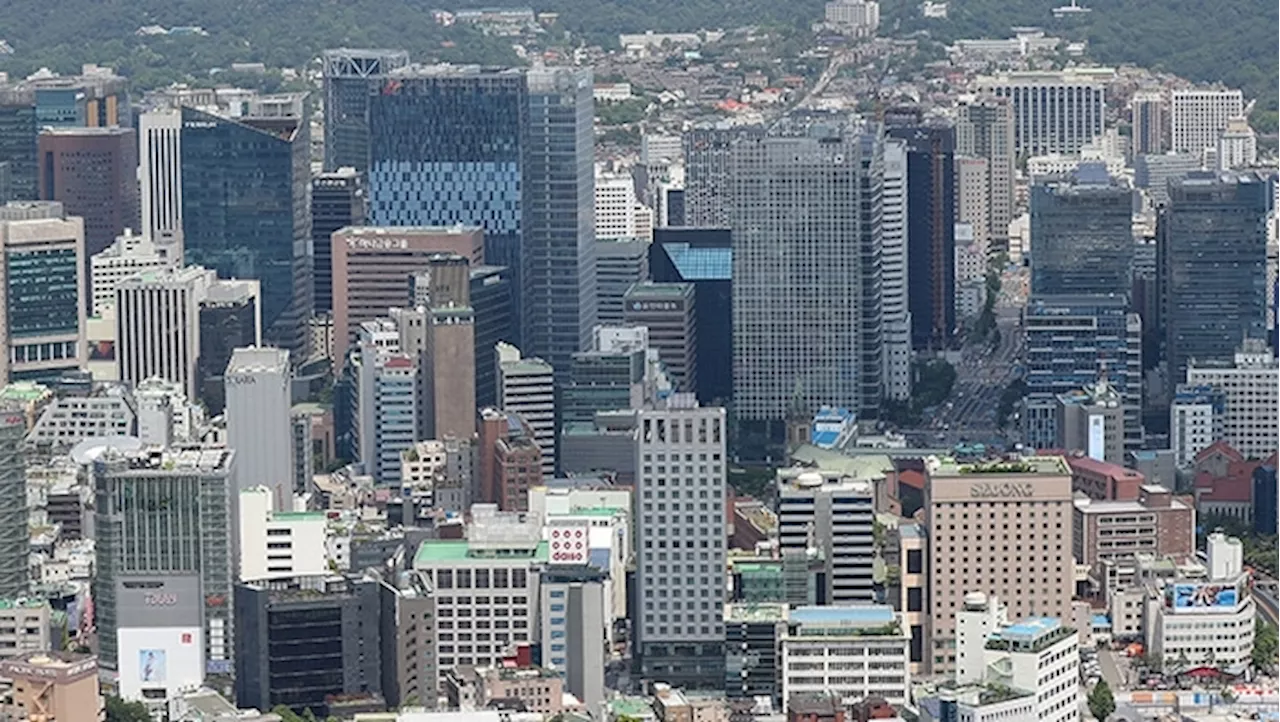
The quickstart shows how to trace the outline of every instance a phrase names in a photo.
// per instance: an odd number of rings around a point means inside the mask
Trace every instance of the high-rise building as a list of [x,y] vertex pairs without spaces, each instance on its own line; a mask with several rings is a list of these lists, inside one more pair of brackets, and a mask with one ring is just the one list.
[[1171,180],[1180,180],[1190,173],[1201,169],[1201,158],[1197,155],[1169,151],[1162,154],[1150,154],[1137,156],[1134,161],[1134,185],[1146,191],[1151,201],[1152,206],[1157,208],[1169,203],[1169,184]]
[[470,271],[468,258],[454,254],[433,256],[428,262],[431,289],[425,307],[425,339],[422,368],[423,378],[423,438],[436,439],[450,438],[469,439],[474,435],[476,426],[475,315],[470,303]]
[[596,175],[594,191],[595,237],[599,239],[633,239],[637,237],[635,211],[639,202],[636,195],[635,181],[629,174],[600,172]]
[[0,598],[15,599],[29,594],[29,560],[30,538],[28,527],[28,510],[26,502],[26,485],[22,449],[26,428],[26,417],[19,406],[10,402],[0,408],[0,546]]
[[733,274],[734,405],[737,418],[753,421],[780,421],[797,395],[807,407],[834,404],[874,415],[882,399],[883,343],[881,304],[881,237],[880,216],[884,153],[876,131],[848,127],[837,129],[814,126],[791,136],[784,127],[777,135],[740,141],[733,146]]
[[779,548],[784,556],[792,554],[801,558],[816,549],[823,565],[825,588],[819,590],[818,602],[829,605],[865,604],[876,601],[874,589],[874,487],[870,481],[853,479],[839,472],[821,469],[792,468],[777,471]]
[[1237,347],[1232,361],[1190,359],[1186,374],[1186,383],[1193,387],[1209,387],[1221,394],[1223,400],[1220,425],[1222,435],[1212,440],[1223,439],[1247,459],[1265,459],[1276,451],[1280,427],[1279,407],[1280,371],[1276,358],[1264,341],[1258,338],[1247,338]]
[[646,362],[650,347],[648,341],[650,329],[642,326],[625,328],[632,334],[607,338],[601,333],[610,327],[599,326],[591,350],[575,353],[568,381],[561,387],[559,409],[562,428],[574,424],[592,424],[597,413],[637,408],[644,395]]
[[746,127],[700,128],[686,132],[682,138],[686,175],[684,197],[684,225],[703,228],[727,228],[731,226],[733,182],[732,163],[732,147],[735,142],[763,137],[764,131],[761,127]]
[[512,316],[513,297],[514,291],[511,271],[505,267],[473,264],[471,268],[471,305],[474,315],[475,357],[475,389],[477,409],[497,404],[496,369],[496,344],[500,342],[511,342],[516,336],[516,330]]
[[1015,176],[1015,111],[1011,100],[991,94],[982,94],[959,105],[956,123],[956,153],[963,156],[986,159],[987,163],[989,225],[988,236],[995,250],[1006,250],[1008,227],[1013,217]]
[[150,239],[143,235],[130,232],[117,237],[110,247],[92,256],[90,260],[91,316],[100,317],[115,305],[117,286],[122,280],[141,272],[171,268],[175,261],[164,256]]
[[0,201],[23,200],[34,200],[38,198],[37,129],[34,89],[18,86],[0,87],[0,163],[4,164],[7,191]]
[[5,342],[0,358],[0,378],[7,381],[52,378],[84,366],[87,354],[86,329],[87,264],[85,260],[83,219],[65,215],[60,202],[11,202],[0,207],[0,246],[3,250],[4,272],[4,293],[0,295],[0,315]]
[[986,159],[959,155],[955,159],[956,176],[955,187],[956,193],[955,210],[957,223],[967,224],[971,228],[973,241],[983,249],[983,261],[990,243],[989,172],[989,164]]
[[408,52],[401,50],[344,49],[325,50],[322,56],[322,65],[325,120],[324,129],[324,169],[331,172],[347,166],[363,172],[369,167],[370,134],[368,112],[371,95],[382,90],[390,73],[409,64]]
[[225,379],[226,391],[227,443],[237,454],[237,488],[232,490],[234,500],[238,500],[240,490],[252,486],[265,486],[275,494],[276,508],[284,512],[291,508],[293,484],[294,446],[292,442],[291,393],[292,375],[287,351],[282,349],[250,347],[235,349],[227,366]]
[[226,385],[224,375],[235,349],[262,345],[262,335],[260,286],[258,281],[215,281],[207,286],[199,307],[199,354],[196,371],[199,399],[211,414],[220,414],[224,410]]
[[648,345],[657,351],[672,380],[682,392],[697,394],[698,345],[696,322],[697,315],[694,288],[691,284],[642,282],[633,285],[625,294],[623,320],[626,325],[648,327]]
[[1131,288],[1134,245],[1132,226],[1133,192],[1124,181],[1111,178],[1101,165],[1083,164],[1071,178],[1034,184],[1031,190],[1031,293],[1038,295],[1087,294],[1127,296]]
[[310,128],[305,93],[253,97],[246,103],[243,114],[235,118],[184,106],[181,110],[181,198],[183,262],[214,269],[221,278],[253,279],[261,282],[264,337],[268,343],[289,350],[292,362],[298,365],[310,357],[309,319],[312,313],[311,219],[309,201]]
[[138,144],[139,174],[141,197],[141,232],[159,248],[167,250],[167,255],[180,260],[182,256],[183,203],[182,186],[182,139],[183,117],[181,111],[175,108],[164,108],[145,112],[139,116]]
[[1222,390],[1207,386],[1192,386],[1181,384],[1174,395],[1170,407],[1170,420],[1169,443],[1177,466],[1181,468],[1191,468],[1197,455],[1216,441],[1223,438],[1223,425],[1226,406],[1225,396]]
[[881,299],[884,333],[884,383],[886,399],[909,400],[913,381],[911,368],[912,356],[911,321],[909,306],[909,261],[906,220],[907,208],[907,158],[905,141],[897,138],[886,138],[884,146],[884,175],[882,199],[881,242]]
[[39,136],[39,197],[43,200],[61,202],[67,213],[84,218],[86,258],[102,251],[111,245],[117,236],[137,226],[139,218],[138,199],[136,136],[132,128],[45,128]]
[[727,468],[727,441],[726,414],[724,408],[699,408],[690,396],[677,394],[662,408],[640,410],[637,415],[635,508],[637,532],[636,610],[633,645],[640,659],[640,677],[650,680],[664,680],[681,688],[724,689],[724,629],[723,616],[725,565],[724,502]]
[[1148,90],[1136,92],[1131,101],[1131,151],[1134,156],[1163,153],[1167,147],[1165,129],[1166,120],[1165,99],[1163,92],[1158,90]]
[[1201,363],[1216,359],[1228,360],[1245,338],[1265,338],[1266,300],[1265,280],[1268,190],[1265,180],[1259,173],[1193,174],[1169,184],[1170,203],[1159,216],[1157,227],[1159,285],[1161,290],[1161,323],[1164,335],[1164,354],[1170,379],[1181,379],[1192,358]]
[[1217,168],[1221,170],[1241,169],[1251,167],[1257,163],[1257,138],[1246,116],[1238,116],[1229,119],[1218,139],[1216,146]]
[[1243,115],[1244,109],[1243,93],[1239,90],[1213,89],[1182,89],[1172,91],[1170,107],[1171,149],[1178,153],[1187,153],[1200,159],[1206,149],[1217,147],[1219,137],[1231,118]]
[[344,167],[334,171],[317,175],[311,180],[312,242],[314,253],[314,272],[313,279],[316,313],[332,313],[333,307],[332,234],[346,227],[363,225],[365,216],[363,181],[361,174],[353,168]]
[[521,511],[527,509],[528,490],[541,485],[543,478],[542,452],[535,438],[535,430],[521,414],[486,407],[480,412],[478,460],[478,491],[482,502],[495,504],[503,511]]
[[333,304],[335,344],[335,364],[341,365],[361,323],[385,316],[389,308],[404,306],[411,296],[411,280],[415,273],[428,270],[430,257],[443,253],[457,254],[475,264],[483,263],[485,241],[481,229],[474,227],[388,227],[368,226],[345,228],[332,234]]
[[634,284],[649,280],[649,242],[633,238],[609,238],[596,241],[598,323],[605,325],[622,324],[624,317],[624,297],[628,289]]
[[556,467],[556,391],[553,368],[541,358],[523,356],[520,349],[505,343],[499,343],[496,349],[497,363],[496,374],[498,402],[502,411],[518,414],[529,424],[541,453],[543,475],[549,477],[554,475]]
[[[929,542],[930,638],[932,645],[925,657],[935,675],[956,669],[957,662],[955,613],[970,593],[979,592],[1005,600],[1016,615],[1069,618],[1074,582],[1072,521],[1073,497],[1070,469],[1062,457],[1026,457],[1018,460],[964,464],[949,459],[930,462],[926,471],[924,510]],[[1020,528],[1004,528],[998,520],[1005,514],[1022,514]],[[1040,541],[1033,549],[1021,541],[1025,533]]]
[[901,126],[888,128],[889,137],[902,139],[906,146],[906,224],[908,284],[908,301],[913,348],[946,349],[956,326],[955,309],[955,212],[954,129],[946,126]]
[[732,277],[733,262],[732,233],[726,228],[658,228],[649,250],[649,269],[654,283],[688,283],[694,287],[695,325],[698,348],[696,367],[698,382],[696,392],[701,405],[727,404],[733,397],[733,374],[724,372],[733,366],[733,334]]
[[978,86],[1012,102],[1015,134],[1014,153],[1020,157],[1043,155],[1054,153],[1074,154],[1103,132],[1106,112],[1105,87],[1117,74],[1110,68],[1073,68],[1061,71],[1016,71],[978,79]]
[[93,462],[97,573],[92,583],[101,667],[117,672],[121,691],[130,699],[165,699],[192,685],[199,686],[207,675],[231,675],[234,634],[232,587],[234,568],[230,490],[235,484],[234,452],[223,447],[171,447],[127,450],[108,447]]
[[[558,564],[554,564],[542,572],[540,590],[540,617],[543,621],[541,646],[549,652],[543,655],[543,665],[560,673],[565,679],[564,689],[590,707],[604,703],[605,695],[606,640],[605,629],[612,620],[606,617],[605,590],[610,580],[606,573],[585,564]],[[587,558],[588,554],[584,553],[575,557]]]
[[389,485],[399,483],[401,473],[401,453],[412,446],[418,435],[419,425],[418,416],[422,408],[418,377],[418,358],[402,351],[398,343],[384,344],[387,336],[397,340],[398,334],[391,321],[381,319],[363,323],[349,364],[355,380],[355,425],[358,457],[369,474],[380,484]]

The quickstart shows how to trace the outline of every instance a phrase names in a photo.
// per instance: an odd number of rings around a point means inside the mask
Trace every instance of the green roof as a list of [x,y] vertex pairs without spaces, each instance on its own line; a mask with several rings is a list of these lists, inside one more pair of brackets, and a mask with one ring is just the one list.
[[277,520],[326,520],[327,514],[323,512],[275,512],[272,517]]
[[573,508],[569,511],[569,515],[576,516],[588,516],[611,517],[626,510],[618,507],[601,506],[597,507],[577,507]]
[[609,703],[610,711],[617,716],[638,717],[654,716],[654,712],[652,707],[646,698],[638,697],[621,697],[613,700]]
[[0,599],[0,609],[11,609],[16,608],[37,609],[50,606],[48,601],[43,599],[32,599],[24,598],[19,600],[5,599]]
[[464,562],[469,559],[479,559],[546,562],[549,558],[549,544],[545,541],[540,541],[535,549],[491,550],[472,550],[467,540],[425,540],[418,549],[414,558],[414,567]]
[[30,382],[14,382],[4,386],[0,391],[0,397],[10,400],[31,401],[39,400],[49,393],[49,389],[41,384]]

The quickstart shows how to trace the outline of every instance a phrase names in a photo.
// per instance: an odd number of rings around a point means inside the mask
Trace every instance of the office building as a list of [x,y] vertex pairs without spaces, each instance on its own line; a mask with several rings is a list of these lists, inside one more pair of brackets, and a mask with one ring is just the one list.
[[540,486],[543,481],[543,453],[536,438],[536,432],[522,414],[490,408],[481,410],[478,437],[478,470],[476,487],[482,502],[496,504],[501,511],[522,511],[527,509],[528,490]]
[[727,228],[658,228],[649,250],[648,270],[655,284],[686,283],[694,288],[695,331],[698,347],[696,370],[698,384],[695,390],[700,404],[727,403],[733,396],[733,374],[723,372],[733,366],[732,270],[733,266],[732,234]]
[[556,451],[555,447],[556,403],[554,372],[550,364],[539,358],[528,358],[523,356],[518,348],[501,342],[497,347],[497,395],[501,410],[518,414],[526,421],[533,430],[534,438],[542,453],[542,473],[546,476],[552,476],[555,471]]
[[1243,115],[1244,109],[1243,93],[1239,90],[1211,89],[1181,89],[1172,91],[1170,105],[1171,149],[1178,153],[1187,153],[1198,158],[1202,156],[1206,149],[1216,148],[1222,131],[1226,128],[1230,119]]
[[613,239],[637,239],[636,209],[639,204],[636,194],[636,183],[630,174],[602,172],[598,170],[595,177],[594,195],[595,235],[596,240]]
[[28,441],[32,444],[62,451],[68,451],[86,438],[135,435],[136,402],[126,388],[120,385],[103,385],[84,395],[64,395],[50,398],[28,433]]
[[758,140],[764,136],[763,127],[728,127],[698,128],[685,132],[682,139],[685,171],[684,210],[684,226],[703,228],[730,228],[733,204],[732,195],[733,191],[732,148],[736,142]]
[[1121,588],[1130,584],[1137,573],[1137,561],[1139,554],[1159,559],[1167,558],[1184,559],[1195,555],[1195,529],[1196,513],[1194,507],[1163,486],[1143,485],[1135,500],[1104,501],[1082,498],[1075,499],[1073,517],[1073,554],[1077,563],[1088,567],[1100,578],[1106,580],[1105,589]]
[[887,398],[901,400],[909,399],[913,380],[911,369],[912,349],[909,301],[909,273],[906,219],[907,207],[907,163],[906,142],[898,138],[886,138],[884,145],[884,177],[882,199],[881,245],[881,297],[884,333],[884,389]]
[[[898,706],[908,704],[911,696],[911,682],[908,667],[908,635],[904,631],[898,614],[889,605],[865,605],[798,607],[789,612],[788,631],[781,644],[782,699],[788,700],[807,695],[833,695],[847,703],[868,698],[879,698]],[[815,666],[815,658],[824,661],[824,666]],[[873,666],[862,662],[874,658]]]
[[624,296],[632,285],[649,280],[649,243],[634,237],[601,238],[596,241],[598,325],[617,325],[624,322]]
[[1153,207],[1158,208],[1169,203],[1169,184],[1171,180],[1179,181],[1190,173],[1200,170],[1202,166],[1200,158],[1194,155],[1169,151],[1162,154],[1147,154],[1134,157],[1134,185],[1146,191]]
[[672,381],[681,391],[696,394],[698,383],[697,373],[698,357],[695,292],[692,284],[643,282],[632,285],[624,296],[624,323],[631,326],[644,326],[648,328],[648,346],[656,350]]
[[726,652],[725,693],[730,699],[741,698],[767,697],[779,706],[782,700],[782,688],[780,676],[781,641],[786,635],[790,607],[785,604],[761,602],[725,604]]
[[182,188],[182,139],[183,115],[176,107],[148,111],[139,116],[138,144],[141,220],[141,234],[180,263],[182,258],[183,201]]
[[414,445],[419,427],[418,416],[422,407],[419,395],[418,366],[416,357],[400,351],[399,346],[379,347],[379,331],[385,332],[390,323],[384,320],[365,322],[349,364],[356,383],[355,424],[358,459],[364,464],[365,470],[380,485],[394,485],[400,482],[402,452]]
[[256,96],[245,103],[242,115],[234,118],[189,107],[181,108],[182,257],[185,263],[215,270],[220,278],[249,279],[260,281],[263,336],[267,343],[288,350],[293,363],[300,364],[310,357],[309,319],[313,310],[311,235],[309,204],[310,123],[306,110],[306,93]]
[[471,268],[471,306],[474,316],[475,358],[475,389],[477,409],[497,404],[496,371],[496,345],[500,342],[510,342],[515,338],[516,330],[512,316],[513,294],[512,272],[505,267],[473,264]]
[[235,349],[262,345],[262,335],[260,286],[258,281],[216,280],[208,285],[199,307],[199,357],[197,363],[197,380],[199,399],[211,416],[223,413],[226,403],[226,384],[224,376]]
[[5,184],[7,191],[0,201],[23,200],[35,200],[39,197],[38,190],[37,136],[38,132],[34,92],[32,88],[13,85],[0,86],[0,163],[5,165]]
[[[955,613],[970,592],[998,595],[1017,614],[1068,617],[1074,585],[1071,520],[1073,505],[1070,469],[1061,457],[1025,457],[1017,460],[963,464],[947,459],[928,462],[924,509],[929,541],[930,637],[933,644],[926,657],[934,674],[956,669]],[[1021,528],[1004,528],[994,522],[1005,514],[1024,514]],[[1042,541],[1038,549],[1030,549],[1020,541],[1025,531]]]
[[906,147],[906,214],[908,310],[910,315],[912,343],[915,349],[946,349],[956,325],[955,310],[955,181],[954,159],[955,129],[943,126],[900,126],[888,128],[889,137],[902,140]]
[[165,268],[143,272],[123,280],[116,286],[116,338],[121,380],[135,385],[154,376],[176,383],[191,400],[198,396],[198,364],[201,347],[200,305],[208,295],[208,289],[219,282],[212,271],[199,267],[182,268]]
[[0,703],[0,714],[12,719],[41,719],[62,722],[95,722],[101,719],[104,713],[98,678],[98,661],[94,656],[64,652],[40,650],[26,653],[16,658],[0,662],[0,672],[12,683],[14,690],[11,696]]
[[1074,68],[1061,71],[1016,71],[978,79],[978,86],[1012,102],[1014,123],[1014,154],[1019,157],[1043,155],[1053,153],[1074,154],[1103,132],[1106,112],[1105,87],[1117,75],[1112,68]]
[[597,327],[597,335],[591,350],[575,353],[568,381],[560,390],[559,414],[562,428],[574,424],[591,424],[598,412],[614,411],[639,407],[644,397],[648,354],[650,349],[648,342],[648,328],[641,327],[625,327],[636,332],[634,338],[627,338],[605,348],[601,344],[600,331],[609,327]]
[[1232,362],[1191,360],[1186,376],[1187,384],[1196,387],[1208,387],[1222,395],[1221,435],[1212,440],[1223,439],[1248,459],[1263,459],[1275,452],[1280,431],[1280,397],[1280,368],[1274,355],[1263,340],[1256,338],[1246,338],[1237,349]]
[[[635,510],[637,532],[636,613],[633,631],[642,679],[663,680],[680,687],[695,689],[722,689],[724,684],[724,626],[723,615],[725,566],[724,501],[727,467],[726,446],[727,440],[726,413],[723,408],[699,408],[690,396],[676,394],[664,407],[637,411]],[[683,499],[683,515],[674,506],[663,499]]]
[[0,417],[0,545],[0,597],[14,599],[26,597],[29,592],[29,558],[30,542],[24,460],[22,450],[27,420],[18,407],[11,402],[7,402]]
[[138,198],[136,136],[133,129],[116,127],[95,128],[45,128],[38,138],[40,200],[61,202],[67,213],[84,218],[86,257],[94,255],[109,247],[120,233],[137,226],[139,218]]
[[[571,693],[589,709],[599,708],[606,695],[605,678],[607,638],[605,630],[613,624],[612,618],[605,616],[607,610],[605,589],[611,579],[605,572],[583,563],[588,554],[575,554],[569,563],[557,564],[552,551],[552,565],[541,573],[540,617],[542,621],[541,649],[545,650],[542,657],[543,665],[564,678],[564,691]],[[551,544],[556,545],[555,531],[569,531],[566,527],[553,528]]]
[[985,607],[999,605],[997,598],[976,593],[965,598],[965,605],[956,615],[956,627],[969,633],[957,637],[957,653],[968,660],[981,661],[982,677],[977,680],[957,678],[959,682],[978,681],[1035,695],[1035,719],[1062,722],[1080,719],[1079,643],[1077,630],[1054,617],[1032,616],[1010,625],[1001,617],[988,631],[962,617],[987,616],[992,613]]
[[424,411],[425,437],[430,438],[469,438],[475,433],[476,417],[474,326],[474,313],[466,296],[469,285],[469,270],[464,259],[456,259],[463,261],[460,268],[463,279],[459,286],[463,293],[461,305],[432,306],[427,313],[425,364],[421,372],[425,374]]
[[1069,180],[1054,180],[1035,184],[1031,190],[1031,292],[1036,295],[1083,294],[1127,296],[1131,287],[1134,245],[1132,228],[1133,194],[1126,182],[1110,177],[1101,165],[1082,164]]
[[1081,494],[1091,499],[1099,501],[1134,501],[1138,500],[1145,485],[1160,485],[1159,481],[1152,479],[1150,484],[1142,472],[1103,460],[1099,460],[1079,452],[1075,452],[1065,457],[1072,474],[1072,486],[1079,499]]
[[[333,312],[333,272],[332,235],[343,228],[362,225],[365,218],[365,201],[363,176],[352,167],[342,167],[337,170],[317,175],[311,179],[312,239],[313,252],[315,311],[318,315]],[[326,123],[326,132],[331,127]]]
[[325,120],[324,127],[324,169],[330,172],[349,167],[361,173],[369,167],[370,138],[368,115],[371,95],[381,91],[390,73],[409,64],[409,54],[403,50],[343,49],[325,50],[322,56],[322,68]]
[[[880,213],[883,169],[882,146],[874,132],[852,128],[832,129],[814,126],[798,135],[781,135],[790,129],[780,127],[778,135],[741,141],[733,147],[733,269],[734,405],[737,418],[752,422],[779,422],[795,398],[811,409],[825,402],[875,415],[882,397],[883,345],[881,310]],[[783,251],[796,248],[812,249],[804,253]]]
[[1204,575],[1179,577],[1158,582],[1148,590],[1145,644],[1150,653],[1162,660],[1165,670],[1190,670],[1202,667],[1213,667],[1229,674],[1240,674],[1250,667],[1257,613],[1254,599],[1248,588],[1248,576],[1243,567],[1243,550],[1240,540],[1215,533],[1209,535]]
[[880,4],[872,0],[835,0],[826,4],[824,16],[827,25],[853,37],[867,37],[874,36],[880,22]]
[[117,285],[124,279],[142,272],[169,268],[174,265],[172,260],[164,256],[148,238],[130,231],[116,237],[115,241],[107,248],[92,256],[90,260],[91,316],[100,317],[115,305]]
[[1169,442],[1177,467],[1189,468],[1198,454],[1218,440],[1224,438],[1224,425],[1226,412],[1226,395],[1222,389],[1209,386],[1192,386],[1180,383],[1170,405],[1170,423]]
[[235,349],[226,368],[225,384],[226,390],[227,444],[237,452],[237,491],[250,486],[264,486],[272,490],[278,509],[285,510],[291,507],[295,458],[292,440],[291,391],[292,376],[288,351],[282,349],[249,347]]
[[1216,147],[1217,168],[1221,170],[1242,169],[1257,165],[1257,138],[1246,117],[1239,116],[1229,119],[1218,139]]
[[417,704],[429,710],[435,708],[438,691],[439,674],[433,625],[431,621],[436,617],[433,583],[429,577],[412,569],[389,575],[380,582],[382,655],[382,690],[388,709]]
[[[163,451],[155,447],[126,450],[106,447],[93,463],[97,570],[92,589],[99,644],[99,664],[118,674],[121,696],[131,700],[170,698],[184,688],[201,684],[207,675],[232,674],[234,627],[232,592],[234,565],[230,490],[235,484],[234,452],[225,448],[175,446]],[[191,529],[191,534],[173,534],[171,529]],[[166,674],[157,674],[157,665],[165,665]]]
[[[989,168],[986,159],[958,155],[955,159],[956,180],[955,185],[956,196],[955,207],[957,225],[967,226],[972,236],[972,241],[982,249],[983,271],[986,264],[986,251],[990,242],[989,184],[988,180]],[[962,283],[963,279],[959,268],[957,268],[957,283]]]
[[326,575],[330,570],[326,556],[326,538],[327,516],[322,512],[298,512],[283,510],[277,511],[276,490],[265,486],[247,486],[238,492],[239,552],[238,558],[239,580],[244,582]]
[[818,591],[820,603],[830,605],[870,603],[875,601],[873,565],[875,555],[872,529],[874,521],[874,487],[872,481],[856,479],[837,471],[818,469],[792,468],[777,471],[778,497],[777,503],[779,547],[784,557],[789,554],[802,558],[815,550],[822,561],[825,588]]
[[[269,710],[279,704],[292,709],[308,710],[317,716],[328,716],[336,702],[344,697],[363,698],[385,705],[381,695],[382,670],[381,607],[381,584],[372,578],[350,578],[328,576],[300,577],[288,580],[249,582],[235,586],[235,603],[238,634],[236,640],[236,699],[238,706]],[[297,640],[303,643],[281,644],[282,639]]]
[[335,344],[335,362],[338,366],[344,361],[346,352],[363,322],[386,316],[389,308],[404,306],[410,297],[412,276],[416,273],[428,270],[431,257],[443,253],[456,254],[477,265],[484,261],[484,237],[480,228],[459,226],[445,227],[369,227],[346,227],[332,234],[333,305]]
[[1264,178],[1258,173],[1192,174],[1181,180],[1169,182],[1170,204],[1159,215],[1157,228],[1158,280],[1162,295],[1161,312],[1164,340],[1164,355],[1170,379],[1181,379],[1193,358],[1199,363],[1228,359],[1245,338],[1265,338],[1266,297],[1265,280],[1268,191]]
[[[539,567],[548,564],[549,544],[541,539],[542,527],[519,514],[496,511],[492,506],[478,505],[472,508],[472,520],[465,540],[428,540],[421,543],[413,557],[413,569],[432,581],[435,592],[436,615],[429,624],[435,635],[438,665],[441,672],[461,666],[479,666],[500,664],[512,645],[535,643],[537,631],[536,617],[541,600]],[[452,624],[441,624],[462,617],[465,609],[474,618],[496,620],[490,638],[467,640]],[[476,596],[476,589],[490,589],[492,595]]]
[[65,215],[61,202],[11,202],[0,207],[0,245],[3,249],[5,270],[5,292],[0,298],[0,318],[4,319],[5,350],[0,357],[0,377],[7,381],[55,378],[68,371],[83,368],[86,358],[86,293],[88,289],[84,221],[78,217]]
[[[980,158],[986,161],[988,190],[987,197],[989,228],[987,235],[996,250],[1005,250],[1009,223],[1013,217],[1016,150],[1015,152],[1015,109],[1010,99],[987,93],[962,102],[957,109],[956,129],[956,155],[972,158]],[[886,186],[889,173],[886,169]]]
[[1166,134],[1166,113],[1164,93],[1159,90],[1147,90],[1135,93],[1131,101],[1131,151],[1134,156],[1163,153],[1167,149]]

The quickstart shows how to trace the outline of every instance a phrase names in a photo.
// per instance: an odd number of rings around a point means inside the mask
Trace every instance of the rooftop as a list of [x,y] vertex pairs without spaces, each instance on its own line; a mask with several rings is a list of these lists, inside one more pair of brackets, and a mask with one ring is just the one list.
[[447,564],[456,564],[472,560],[546,562],[549,558],[549,546],[547,541],[538,542],[537,547],[504,549],[474,549],[467,540],[426,540],[420,546],[414,557],[414,568],[420,567]]
[[659,283],[646,281],[633,284],[625,293],[625,297],[644,296],[682,297],[692,293],[693,285],[686,283]]
[[775,622],[788,620],[788,604],[760,603],[725,604],[724,615],[724,622]]
[[1070,470],[1065,459],[1060,456],[1025,456],[1010,459],[971,463],[958,461],[950,457],[935,457],[929,460],[929,476],[934,479],[941,478],[980,475],[1005,475],[1070,476]]
[[989,650],[1000,650],[1018,653],[1038,653],[1064,640],[1076,636],[1077,632],[1071,627],[1062,625],[1059,619],[1048,617],[1036,617],[1027,619],[1006,627],[988,638],[985,648]]

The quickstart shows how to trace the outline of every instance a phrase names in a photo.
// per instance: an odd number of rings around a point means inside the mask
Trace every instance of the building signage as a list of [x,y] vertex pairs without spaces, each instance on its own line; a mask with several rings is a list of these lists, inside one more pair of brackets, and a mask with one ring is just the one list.
[[681,307],[676,302],[664,301],[634,301],[631,305],[632,310],[639,311],[670,311],[677,310]]
[[207,129],[216,127],[217,123],[208,121],[188,121],[184,123],[184,128],[191,129]]
[[256,383],[257,378],[250,374],[233,374],[226,376],[225,381],[227,386],[231,386],[252,385]]
[[1033,484],[1024,482],[1008,482],[1004,483],[977,483],[970,487],[970,497],[984,499],[990,498],[1021,497],[1033,497]]
[[170,593],[149,593],[144,596],[144,604],[147,606],[175,606],[178,602],[178,595]]
[[409,246],[408,240],[404,238],[347,238],[347,245],[349,250],[366,250],[375,251],[398,250],[408,250]]

